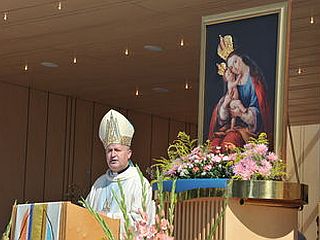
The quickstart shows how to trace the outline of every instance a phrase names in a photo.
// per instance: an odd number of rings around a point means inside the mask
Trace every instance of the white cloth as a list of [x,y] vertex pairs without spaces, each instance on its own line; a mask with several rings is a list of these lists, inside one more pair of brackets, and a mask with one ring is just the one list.
[[[117,219],[121,219],[121,234],[124,231],[123,226],[123,216],[118,204],[113,195],[112,188],[118,199],[121,199],[120,190],[117,181],[119,180],[122,186],[125,195],[125,199],[128,213],[131,224],[132,227],[136,221],[141,220],[141,217],[138,210],[141,209],[142,211],[142,186],[140,178],[138,172],[136,168],[131,166],[126,170],[119,174],[114,174],[109,170],[103,175],[98,178],[92,187],[91,190],[86,199],[90,206],[96,211],[105,213],[108,217]],[[149,223],[154,223],[155,211],[155,205],[152,199],[152,190],[148,181],[145,177],[144,180],[147,191],[146,203],[147,207],[147,212],[149,219]]]

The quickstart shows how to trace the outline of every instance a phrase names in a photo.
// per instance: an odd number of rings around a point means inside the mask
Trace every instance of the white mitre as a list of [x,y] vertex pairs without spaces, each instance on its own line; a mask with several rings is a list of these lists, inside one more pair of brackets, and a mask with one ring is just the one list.
[[134,128],[130,122],[120,113],[112,109],[108,111],[102,119],[100,124],[99,131],[99,136],[105,148],[110,144],[120,144],[125,145],[130,147],[134,132]]

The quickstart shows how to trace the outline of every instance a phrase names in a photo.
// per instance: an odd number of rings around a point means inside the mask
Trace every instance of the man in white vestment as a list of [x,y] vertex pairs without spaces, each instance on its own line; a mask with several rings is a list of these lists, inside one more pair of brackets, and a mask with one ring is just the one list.
[[[142,210],[142,184],[137,169],[131,163],[130,158],[132,154],[130,147],[134,132],[134,129],[131,123],[121,114],[114,110],[110,110],[103,118],[100,124],[99,132],[99,136],[104,146],[106,154],[106,161],[109,168],[106,173],[99,177],[94,184],[86,200],[93,209],[99,212],[102,212],[110,218],[121,219],[121,231],[123,234],[123,216],[113,193],[114,192],[119,200],[121,198],[118,183],[119,180],[124,191],[127,210],[129,217],[131,226],[134,226],[135,222],[142,219],[138,210]],[[152,190],[147,179],[143,178],[147,192],[146,201],[147,209],[146,211],[149,217],[149,221],[153,221],[155,208],[152,198]]]

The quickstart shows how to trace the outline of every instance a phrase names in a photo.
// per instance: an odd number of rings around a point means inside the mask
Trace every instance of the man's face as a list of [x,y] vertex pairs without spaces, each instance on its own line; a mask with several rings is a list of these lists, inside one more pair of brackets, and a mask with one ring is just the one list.
[[129,147],[121,144],[111,144],[107,146],[106,151],[106,158],[108,166],[113,172],[118,172],[122,170],[127,167],[129,159],[130,159],[131,155],[131,151]]

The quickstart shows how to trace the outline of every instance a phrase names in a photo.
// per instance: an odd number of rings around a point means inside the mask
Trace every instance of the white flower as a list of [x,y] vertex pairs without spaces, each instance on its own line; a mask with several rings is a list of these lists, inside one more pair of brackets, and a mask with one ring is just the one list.
[[225,155],[226,156],[223,156],[222,160],[225,161],[229,161],[230,160],[229,156]]

